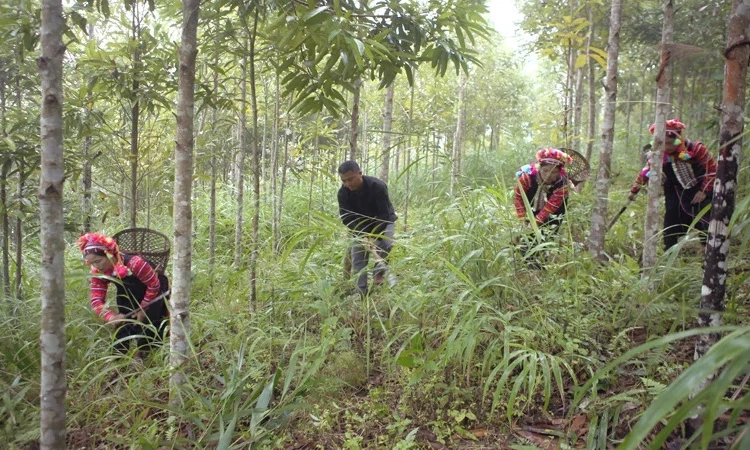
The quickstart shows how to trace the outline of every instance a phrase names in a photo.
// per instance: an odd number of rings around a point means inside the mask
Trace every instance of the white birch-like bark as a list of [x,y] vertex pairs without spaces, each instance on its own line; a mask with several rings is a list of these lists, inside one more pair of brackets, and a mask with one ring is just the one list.
[[[597,111],[597,97],[596,93],[595,66],[594,61],[588,60],[588,111],[587,142],[585,154],[586,158],[590,162],[595,140]],[[589,2],[589,10],[588,15],[590,23],[589,30],[589,35],[587,38],[587,50],[590,55],[590,50],[592,41],[592,37],[595,31],[593,17],[593,8]]]
[[259,229],[260,203],[260,181],[261,173],[258,143],[259,130],[258,121],[258,112],[256,86],[255,63],[255,46],[257,38],[258,14],[258,6],[255,7],[252,33],[250,44],[250,78],[252,118],[253,133],[252,148],[253,181],[254,201],[254,208],[252,222],[252,239],[250,263],[250,286],[249,299],[250,303],[249,307],[251,312],[253,312],[257,303],[257,270],[260,244]]
[[194,100],[195,70],[197,51],[197,28],[199,12],[199,0],[183,0],[183,21],[181,43],[179,53],[179,73],[175,162],[175,176],[173,201],[174,244],[172,293],[170,298],[171,312],[170,355],[171,376],[170,381],[170,404],[180,405],[180,388],[187,382],[184,369],[190,357],[190,312],[189,303],[191,290],[192,238],[192,208],[191,199],[193,164],[194,134]]
[[[247,58],[243,58],[241,66],[241,73],[240,88],[241,92],[240,105],[240,114],[239,151],[237,161],[236,194],[237,208],[237,213],[235,223],[234,257],[233,262],[234,268],[239,268],[244,253],[242,245],[244,206],[244,170],[246,150],[247,134]],[[243,47],[247,55],[247,38],[245,38]]]
[[[724,52],[725,60],[725,72],[720,132],[720,143],[716,179],[714,186],[711,211],[706,248],[698,327],[718,326],[722,324],[721,312],[725,309],[724,301],[726,290],[727,268],[727,258],[730,244],[729,233],[729,222],[734,211],[737,177],[742,150],[744,127],[745,92],[748,62],[750,58],[750,0],[735,1],[728,28],[728,43]],[[695,348],[695,359],[701,358],[720,337],[716,334],[700,335]]]
[[274,99],[274,109],[271,146],[271,186],[272,210],[273,214],[272,223],[273,251],[278,253],[280,240],[280,218],[278,214],[278,205],[280,201],[278,194],[279,145],[280,135],[279,131],[280,119],[280,104],[281,100],[280,85],[280,78],[278,73],[275,78]]
[[657,85],[655,124],[655,129],[653,137],[653,155],[651,161],[651,173],[648,185],[648,201],[644,229],[643,256],[642,265],[645,269],[654,266],[656,262],[659,245],[659,232],[662,227],[663,215],[659,213],[663,195],[662,175],[663,157],[665,146],[666,121],[670,110],[669,88],[672,77],[672,63],[671,58],[674,29],[673,19],[674,15],[674,9],[673,0],[664,0],[664,17],[661,62],[656,81]]
[[63,144],[63,60],[65,49],[62,39],[64,23],[61,0],[43,0],[41,7],[41,55],[38,60],[42,91],[40,130],[41,138],[41,172],[39,194],[40,205],[41,273],[41,321],[40,344],[41,350],[40,419],[40,449],[47,450],[66,449],[66,393],[67,387],[65,369],[65,299],[63,193],[64,177]]
[[606,219],[609,187],[611,182],[611,160],[614,139],[617,92],[617,79],[621,20],[622,0],[612,0],[608,44],[606,83],[605,82],[606,101],[602,126],[602,140],[595,186],[595,195],[592,215],[591,230],[588,241],[588,246],[593,258],[600,260],[606,257],[604,250],[604,240],[607,229]]
[[465,94],[468,78],[461,72],[459,79],[459,86],[457,106],[457,111],[456,128],[454,134],[452,153],[451,188],[450,187],[451,196],[455,194],[461,171],[461,162],[463,138],[463,131]]
[[380,174],[380,179],[385,182],[388,182],[392,138],[391,134],[393,118],[393,105],[395,89],[394,87],[395,81],[386,88],[383,117],[383,147],[382,160]]

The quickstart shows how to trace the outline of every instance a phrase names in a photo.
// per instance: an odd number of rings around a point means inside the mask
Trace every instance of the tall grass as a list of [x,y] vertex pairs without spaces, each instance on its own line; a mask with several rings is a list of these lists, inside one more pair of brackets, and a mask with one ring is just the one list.
[[[72,249],[68,258],[67,353],[70,444],[93,448],[283,448],[296,439],[318,440],[336,448],[414,446],[416,427],[430,431],[448,445],[458,436],[469,437],[471,425],[491,425],[502,433],[512,433],[527,417],[585,414],[590,418],[589,446],[603,448],[623,440],[618,422],[638,420],[631,414],[647,405],[678,376],[685,361],[675,355],[677,340],[665,338],[631,351],[641,341],[692,328],[700,293],[700,263],[683,248],[664,255],[657,267],[643,278],[638,265],[639,237],[634,225],[640,217],[626,215],[607,238],[613,261],[604,266],[593,262],[583,248],[591,202],[590,188],[571,196],[567,217],[559,233],[534,249],[545,267],[540,270],[526,263],[513,243],[526,234],[514,216],[510,176],[501,161],[468,161],[478,175],[465,177],[466,183],[453,199],[439,193],[427,172],[412,178],[408,232],[399,225],[390,264],[400,283],[391,288],[381,288],[365,299],[346,294],[354,280],[343,280],[341,263],[349,238],[336,216],[335,182],[315,189],[314,211],[308,211],[308,189],[303,182],[288,188],[279,250],[270,248],[270,207],[261,211],[260,300],[254,312],[249,309],[247,267],[232,268],[233,198],[219,195],[217,265],[209,268],[207,254],[207,199],[197,197],[192,312],[194,356],[179,410],[169,407],[167,348],[154,352],[142,367],[134,367],[129,356],[110,353],[111,334],[88,309],[86,270]],[[31,299],[16,305],[17,312],[0,317],[0,377],[2,438],[13,448],[23,448],[38,438],[38,305]],[[737,255],[744,261],[748,242],[746,205],[736,217]],[[730,284],[734,323],[741,323],[746,287],[739,281]],[[397,177],[391,186],[398,209],[404,200],[403,177]],[[629,443],[642,440],[655,419],[650,414]],[[713,405],[709,411],[734,411],[740,403]],[[671,404],[658,411],[676,418],[682,413]],[[155,217],[154,222],[168,227],[168,218]]]

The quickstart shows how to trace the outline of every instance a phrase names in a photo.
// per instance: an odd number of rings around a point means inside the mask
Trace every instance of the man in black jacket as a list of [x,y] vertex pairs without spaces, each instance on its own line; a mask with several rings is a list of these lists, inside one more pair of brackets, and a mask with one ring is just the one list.
[[388,195],[387,185],[377,178],[363,175],[359,165],[353,161],[346,161],[339,166],[338,171],[342,184],[338,192],[339,211],[341,220],[350,230],[354,238],[350,250],[353,271],[358,274],[357,286],[360,293],[364,294],[368,293],[368,275],[366,269],[370,251],[374,253],[377,262],[373,277],[374,284],[378,285],[384,282],[387,269],[387,258],[393,245],[393,238],[397,216]]

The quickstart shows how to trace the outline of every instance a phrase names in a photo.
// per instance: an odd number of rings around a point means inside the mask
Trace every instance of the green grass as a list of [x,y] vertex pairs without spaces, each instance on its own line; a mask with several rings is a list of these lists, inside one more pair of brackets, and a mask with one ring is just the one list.
[[[620,444],[634,425],[625,445],[662,441],[693,405],[705,401],[707,418],[739,415],[746,395],[724,402],[721,395],[746,368],[746,350],[722,341],[716,350],[721,356],[688,367],[683,340],[691,335],[700,296],[700,257],[690,256],[689,245],[663,256],[654,270],[643,275],[638,265],[642,211],[637,204],[608,235],[607,250],[614,257],[606,266],[592,262],[582,245],[589,226],[591,188],[572,196],[568,215],[559,235],[537,247],[546,268],[540,271],[527,265],[512,244],[523,233],[513,212],[511,190],[500,181],[489,183],[487,172],[451,199],[428,188],[429,175],[414,177],[408,233],[398,227],[391,265],[400,282],[363,299],[346,295],[351,281],[342,280],[341,261],[348,240],[335,215],[335,185],[314,190],[331,196],[320,210],[307,211],[307,188],[303,183],[288,187],[279,252],[270,249],[270,212],[264,210],[259,275],[260,300],[254,311],[250,311],[247,267],[232,268],[233,222],[231,196],[220,196],[217,267],[207,266],[207,201],[201,196],[196,203],[198,223],[193,264],[192,341],[195,351],[179,410],[169,407],[167,348],[154,352],[142,367],[134,367],[128,357],[110,354],[110,333],[88,309],[85,270],[72,247],[67,259],[68,427],[70,444],[91,448],[283,448],[306,441],[322,448],[424,448],[428,442],[440,442],[452,449],[466,442],[500,442],[520,446],[533,444],[515,432],[532,421],[556,421],[558,443],[599,448]],[[31,298],[14,304],[15,314],[2,312],[0,333],[0,438],[12,448],[25,448],[39,438],[38,300]],[[726,323],[745,326],[746,273],[738,270],[730,279]],[[747,211],[741,209],[735,226],[738,242],[730,268],[740,268],[747,260]],[[716,383],[690,403],[684,395],[696,384],[690,370],[717,374]],[[718,433],[731,433],[704,426],[698,439],[702,445]],[[573,416],[586,415],[586,433],[572,426]],[[733,335],[740,343],[748,330],[738,327]],[[405,180],[401,176],[392,188],[398,192]]]

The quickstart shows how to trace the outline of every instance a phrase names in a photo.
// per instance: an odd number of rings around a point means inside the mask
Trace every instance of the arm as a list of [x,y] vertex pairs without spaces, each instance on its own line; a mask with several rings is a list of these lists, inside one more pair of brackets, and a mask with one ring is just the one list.
[[568,188],[569,184],[567,182],[554,191],[545,204],[543,208],[535,217],[537,225],[540,225],[546,221],[550,216],[558,211],[563,204],[568,194]]
[[629,200],[633,200],[643,186],[647,185],[650,174],[650,167],[647,166],[642,169],[637,176],[632,184],[629,196],[628,195]]
[[350,229],[353,230],[355,229],[356,221],[357,214],[352,212],[351,207],[349,203],[347,198],[346,193],[342,187],[338,193],[337,197],[339,206],[339,215],[342,223]]
[[526,208],[523,197],[530,186],[531,180],[530,176],[526,173],[522,173],[519,178],[514,188],[514,205],[516,212],[518,218],[522,220],[526,218]]
[[708,193],[708,192],[712,192],[717,170],[717,163],[708,151],[705,145],[701,143],[696,143],[693,155],[694,160],[705,168],[705,175],[702,182],[701,191]]
[[140,302],[140,306],[142,309],[146,309],[160,293],[160,283],[157,275],[155,272],[147,262],[138,256],[132,256],[128,264],[128,266],[131,271],[141,282],[145,284],[147,288],[143,298]]
[[106,298],[109,281],[103,279],[95,276],[90,279],[90,302],[92,309],[97,316],[101,317],[105,322],[109,322],[116,318],[116,314],[112,311],[105,308]]

